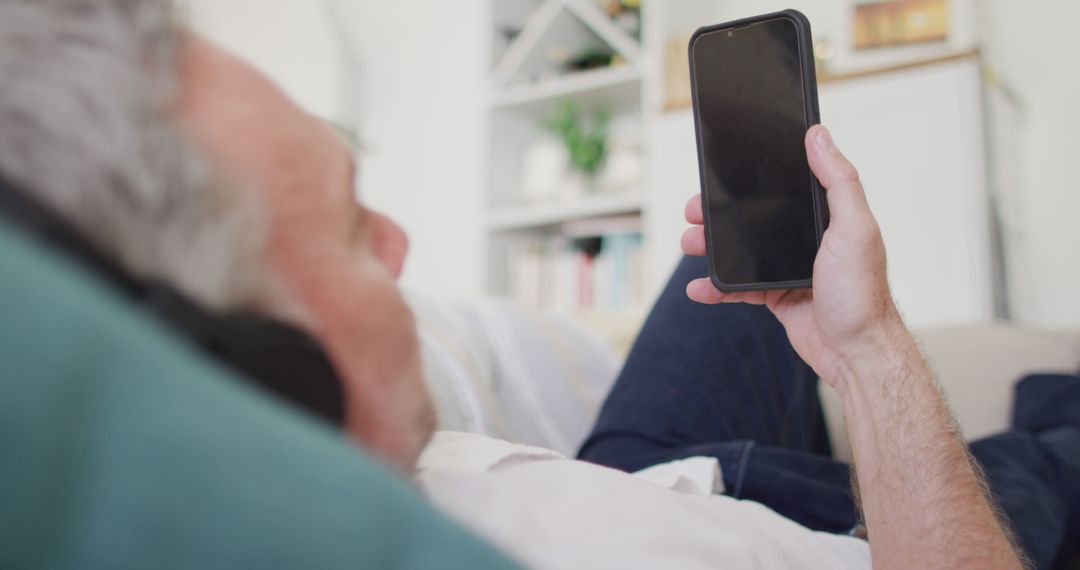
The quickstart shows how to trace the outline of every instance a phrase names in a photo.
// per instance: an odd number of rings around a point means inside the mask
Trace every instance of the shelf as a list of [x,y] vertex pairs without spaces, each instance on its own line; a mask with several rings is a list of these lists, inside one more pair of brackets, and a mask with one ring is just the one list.
[[849,72],[835,73],[821,73],[818,78],[818,84],[824,84],[848,81],[881,75],[886,75],[898,72],[962,60],[979,58],[981,54],[978,49],[950,53],[938,56],[910,61],[882,67],[857,70]]
[[[958,61],[981,58],[981,52],[977,49],[949,53],[933,57],[918,59],[901,63],[880,67],[867,68],[843,72],[819,72],[817,76],[817,84],[822,87],[832,84],[890,75],[901,72]],[[665,103],[664,112],[674,112],[691,109],[692,105],[688,98],[684,101]]]
[[[620,27],[594,0],[498,0],[492,2],[497,35],[505,22],[520,31],[512,41],[499,43],[488,80],[485,105],[491,158],[486,168],[487,182],[483,224],[488,256],[488,288],[493,292],[508,295],[528,306],[550,310],[592,325],[622,351],[628,348],[646,313],[643,299],[651,295],[651,272],[647,271],[646,227],[642,220],[650,202],[644,194],[644,174],[618,166],[639,148],[644,172],[646,155],[645,84],[651,80],[651,61],[645,57],[642,40]],[[523,188],[528,169],[558,170],[565,167],[549,145],[559,140],[543,125],[564,102],[572,102],[586,122],[600,110],[610,111],[613,155],[620,161],[610,177],[601,174],[590,184],[570,175],[558,185],[553,172],[551,192]],[[588,52],[612,56],[612,66],[576,71],[566,62]],[[592,251],[598,244],[607,249],[587,263],[584,250]],[[545,150],[549,150],[551,165],[542,165]],[[577,310],[579,304],[605,308]],[[534,185],[548,186],[537,179]]]
[[510,81],[513,76],[524,63],[562,12],[563,8],[559,0],[545,0],[534,12],[529,18],[522,32],[500,59],[492,73],[493,82],[497,85],[504,85]]
[[624,108],[640,101],[640,83],[643,77],[638,69],[629,65],[577,72],[532,84],[511,87],[495,94],[491,100],[494,108],[533,114],[548,112],[552,102],[572,96],[584,107],[593,107],[603,104],[616,108]]
[[530,16],[521,33],[511,44],[498,60],[491,74],[492,84],[497,87],[507,87],[516,81],[549,73],[557,67],[551,63],[550,52],[554,48],[577,54],[586,49],[609,51],[620,56],[632,65],[639,65],[641,61],[641,49],[638,42],[614,24],[592,0],[544,0]]
[[579,18],[595,33],[599,36],[618,53],[632,63],[636,64],[640,62],[641,58],[640,52],[641,48],[639,43],[625,32],[617,27],[613,21],[605,15],[594,0],[563,0],[567,10],[573,13]]
[[576,220],[640,212],[643,204],[642,194],[635,192],[620,192],[608,194],[600,194],[570,202],[508,208],[493,210],[488,217],[488,228],[493,231],[509,231],[541,228]]

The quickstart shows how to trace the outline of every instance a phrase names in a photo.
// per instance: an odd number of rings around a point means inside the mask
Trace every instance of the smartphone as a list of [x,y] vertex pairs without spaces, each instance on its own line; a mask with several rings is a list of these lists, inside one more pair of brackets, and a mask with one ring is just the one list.
[[712,281],[722,291],[731,292],[812,287],[813,263],[829,219],[823,189],[809,168],[804,141],[807,130],[820,121],[810,23],[799,11],[789,10],[702,28],[691,37],[689,52],[694,114],[709,265]]

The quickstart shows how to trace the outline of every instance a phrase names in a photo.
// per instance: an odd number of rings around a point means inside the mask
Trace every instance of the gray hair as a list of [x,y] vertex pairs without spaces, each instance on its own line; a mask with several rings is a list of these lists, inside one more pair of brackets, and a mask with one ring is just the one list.
[[138,277],[166,281],[211,308],[221,310],[253,304],[258,291],[260,255],[265,234],[259,204],[251,194],[229,186],[185,138],[168,113],[179,91],[178,49],[182,37],[171,1],[165,0],[0,0],[0,173],[33,194],[67,219],[98,247]]

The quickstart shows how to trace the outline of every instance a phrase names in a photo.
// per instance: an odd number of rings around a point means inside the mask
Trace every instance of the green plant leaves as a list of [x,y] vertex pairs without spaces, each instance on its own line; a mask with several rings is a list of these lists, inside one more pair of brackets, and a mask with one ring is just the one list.
[[607,135],[612,113],[606,109],[600,109],[587,124],[583,119],[580,107],[574,102],[567,101],[560,104],[554,115],[544,122],[544,126],[558,136],[568,149],[572,166],[591,176],[595,175],[602,165],[607,155]]

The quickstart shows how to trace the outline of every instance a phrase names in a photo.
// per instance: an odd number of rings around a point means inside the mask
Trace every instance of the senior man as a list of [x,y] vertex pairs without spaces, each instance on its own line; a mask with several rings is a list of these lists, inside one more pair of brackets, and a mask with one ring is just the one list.
[[[627,471],[682,458],[705,457],[720,462],[728,492],[763,504],[657,485],[641,478],[538,450],[466,436],[443,436],[429,447],[436,419],[423,380],[415,324],[396,285],[407,251],[407,237],[391,220],[355,203],[351,154],[328,127],[300,110],[260,73],[218,48],[177,27],[165,0],[0,0],[0,170],[59,214],[109,257],[140,279],[166,281],[211,311],[252,310],[300,325],[321,341],[343,381],[347,433],[403,473],[412,473],[427,445],[417,478],[434,501],[526,562],[540,566],[585,567],[609,566],[867,567],[1019,568],[1026,552],[1042,567],[1053,567],[1075,548],[1078,504],[1076,453],[1080,440],[1076,379],[1058,379],[1053,419],[974,447],[1022,545],[1016,550],[928,368],[892,302],[886,278],[884,246],[854,170],[822,127],[813,127],[805,138],[809,164],[827,189],[833,220],[815,268],[815,290],[722,295],[700,279],[689,283],[689,296],[701,302],[765,304],[783,327],[763,309],[693,307],[681,290],[700,268],[687,260],[661,299],[582,456]],[[857,523],[845,467],[824,456],[812,369],[841,394],[845,404],[868,542],[836,533]],[[758,374],[739,373],[739,365],[700,346],[756,356],[739,361],[762,367]],[[683,242],[688,255],[703,254],[701,228],[694,228]],[[748,420],[749,398],[772,401],[763,416]],[[689,223],[701,224],[700,204],[690,202]],[[667,473],[685,477],[690,468],[668,466]]]

